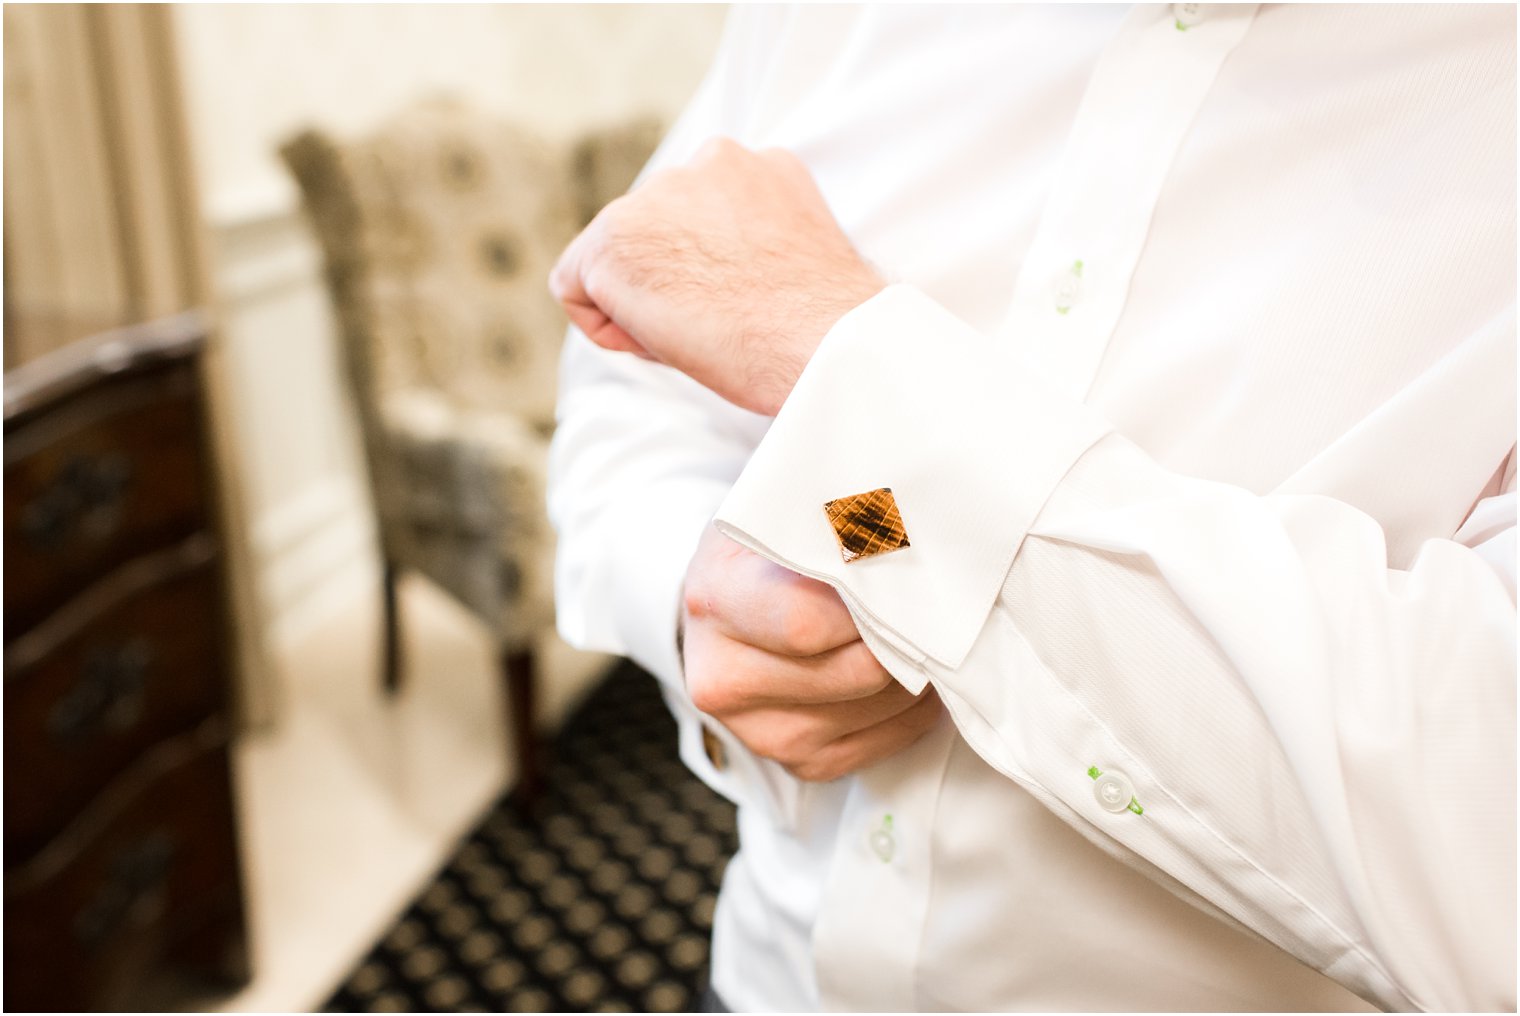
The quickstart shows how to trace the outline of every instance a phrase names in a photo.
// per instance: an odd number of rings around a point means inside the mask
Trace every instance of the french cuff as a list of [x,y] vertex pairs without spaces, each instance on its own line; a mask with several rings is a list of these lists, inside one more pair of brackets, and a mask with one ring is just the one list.
[[[913,287],[891,286],[847,314],[828,332],[765,437],[715,516],[719,531],[780,565],[830,584],[875,632],[916,664],[928,657],[947,668],[959,667],[984,624],[1018,548],[1048,496],[1074,462],[1111,429],[1099,416],[1046,383],[1035,371]],[[908,544],[899,549],[846,559],[848,552],[825,504],[889,488]]]

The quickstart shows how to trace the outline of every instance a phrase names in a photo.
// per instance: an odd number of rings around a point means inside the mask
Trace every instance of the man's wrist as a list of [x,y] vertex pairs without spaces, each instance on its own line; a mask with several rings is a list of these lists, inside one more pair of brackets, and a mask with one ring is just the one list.
[[800,314],[796,334],[799,338],[792,361],[779,367],[780,383],[766,414],[772,416],[778,412],[818,348],[836,324],[847,314],[884,290],[888,284],[862,265],[862,271],[842,279],[825,292],[810,296]]

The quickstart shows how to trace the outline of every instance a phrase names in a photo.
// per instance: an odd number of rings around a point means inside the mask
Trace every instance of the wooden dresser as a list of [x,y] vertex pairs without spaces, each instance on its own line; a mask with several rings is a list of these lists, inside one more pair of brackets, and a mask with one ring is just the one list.
[[248,977],[243,895],[228,749],[232,726],[230,629],[200,373],[206,330],[202,317],[189,314],[80,341],[6,374],[4,440],[4,1007],[8,1010],[78,1010],[170,1007],[190,992],[231,988]]

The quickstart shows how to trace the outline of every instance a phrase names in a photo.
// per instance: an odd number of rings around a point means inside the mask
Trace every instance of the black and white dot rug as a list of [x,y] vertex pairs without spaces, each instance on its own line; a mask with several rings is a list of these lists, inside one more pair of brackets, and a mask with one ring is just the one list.
[[504,798],[326,1004],[326,1012],[457,1011],[558,1012],[669,1012],[693,1010],[707,979],[708,942],[715,899],[724,866],[737,846],[733,807],[690,775],[676,755],[676,730],[652,677],[627,663],[616,668],[567,722],[555,740],[545,796],[535,816],[526,816]]

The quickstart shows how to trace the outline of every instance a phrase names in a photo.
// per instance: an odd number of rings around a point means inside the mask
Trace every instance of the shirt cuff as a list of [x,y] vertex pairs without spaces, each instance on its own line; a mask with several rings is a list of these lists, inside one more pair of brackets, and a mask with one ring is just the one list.
[[[1027,365],[913,287],[889,287],[842,317],[825,337],[769,431],[720,508],[715,521],[721,532],[787,568],[828,583],[897,650],[916,663],[928,657],[946,667],[959,667],[985,622],[1018,548],[1048,496],[1077,458],[1112,429],[1100,416],[1054,388]],[[910,545],[899,550],[846,563],[824,507],[824,502],[885,487],[893,492]]]

